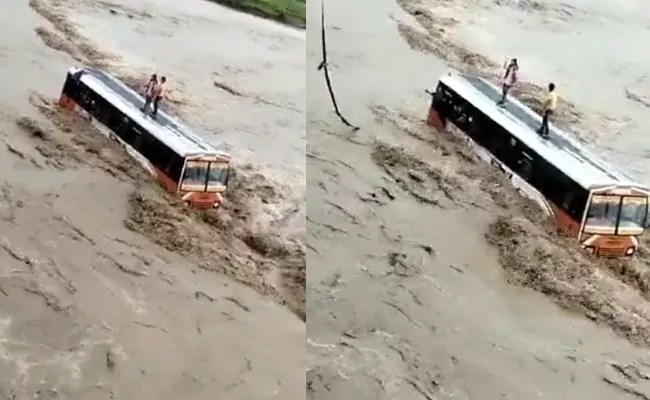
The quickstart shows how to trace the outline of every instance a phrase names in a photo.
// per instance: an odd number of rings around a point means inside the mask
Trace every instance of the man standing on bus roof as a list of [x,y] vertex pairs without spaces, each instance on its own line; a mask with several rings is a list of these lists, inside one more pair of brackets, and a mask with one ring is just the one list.
[[505,67],[506,68],[503,80],[502,93],[502,97],[497,103],[498,106],[504,106],[508,92],[518,81],[518,76],[519,68],[517,59],[513,58]]
[[153,99],[153,91],[158,82],[157,74],[153,74],[143,89],[145,97],[145,101],[144,105],[141,109],[142,112],[147,112],[150,106]]
[[154,86],[153,93],[153,110],[152,115],[153,117],[157,116],[158,109],[159,103],[165,95],[165,91],[166,77],[162,76],[160,81]]
[[543,108],[542,125],[537,131],[543,138],[548,138],[549,134],[549,118],[554,112],[557,106],[558,98],[554,83],[550,83],[548,86],[548,92],[543,102]]

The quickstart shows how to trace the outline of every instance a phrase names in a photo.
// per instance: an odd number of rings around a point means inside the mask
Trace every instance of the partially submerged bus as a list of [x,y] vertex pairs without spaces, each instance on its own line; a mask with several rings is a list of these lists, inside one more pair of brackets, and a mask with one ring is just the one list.
[[101,133],[118,142],[126,149],[128,153],[147,169],[166,190],[181,197],[184,204],[198,208],[219,208],[223,199],[222,194],[227,188],[230,171],[230,155],[218,150],[161,110],[154,119],[144,114],[140,109],[144,103],[143,97],[116,78],[101,70],[90,68],[72,68],[68,72],[58,104],[63,108],[76,111],[90,120]]
[[649,188],[636,182],[599,159],[564,132],[552,125],[548,139],[541,138],[536,132],[541,123],[541,117],[512,96],[503,108],[495,107],[501,95],[501,90],[483,78],[449,73],[440,79],[435,92],[428,92],[432,95],[427,124],[467,140],[479,157],[502,170],[520,192],[536,201],[548,214],[553,216],[559,226],[577,239],[582,247],[599,256],[611,257],[632,256],[638,247],[638,238],[647,227]]

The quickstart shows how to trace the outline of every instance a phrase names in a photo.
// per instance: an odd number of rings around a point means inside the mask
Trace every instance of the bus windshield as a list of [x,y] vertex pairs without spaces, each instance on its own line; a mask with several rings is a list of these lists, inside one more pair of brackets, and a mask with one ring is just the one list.
[[640,235],[644,230],[648,206],[647,197],[635,196],[603,195],[599,194],[593,196],[591,202],[584,229],[585,233],[601,234]]
[[202,191],[224,191],[227,184],[229,173],[229,163],[219,162],[197,161],[187,161],[182,183],[181,190]]
[[181,190],[204,191],[208,175],[209,162],[205,161],[187,161],[181,187]]
[[622,200],[620,217],[618,225],[618,233],[621,234],[638,235],[642,234],[645,228],[648,209],[648,197],[632,196],[624,196]]

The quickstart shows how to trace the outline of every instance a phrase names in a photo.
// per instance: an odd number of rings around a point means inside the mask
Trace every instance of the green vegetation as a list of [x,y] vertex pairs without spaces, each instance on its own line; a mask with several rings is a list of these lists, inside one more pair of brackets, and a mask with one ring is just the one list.
[[306,0],[208,0],[216,3],[241,11],[261,17],[277,21],[281,23],[304,29],[306,25]]

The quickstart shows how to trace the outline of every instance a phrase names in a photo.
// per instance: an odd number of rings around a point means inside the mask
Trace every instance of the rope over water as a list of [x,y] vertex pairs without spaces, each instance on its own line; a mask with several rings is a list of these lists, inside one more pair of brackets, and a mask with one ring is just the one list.
[[324,0],[321,0],[321,25],[322,47],[322,60],[317,69],[323,71],[330,96],[334,109],[335,113],[344,124],[349,127],[356,131],[360,128],[352,125],[341,113],[337,104],[332,86],[328,68],[327,59],[326,37],[325,30],[325,19]]

